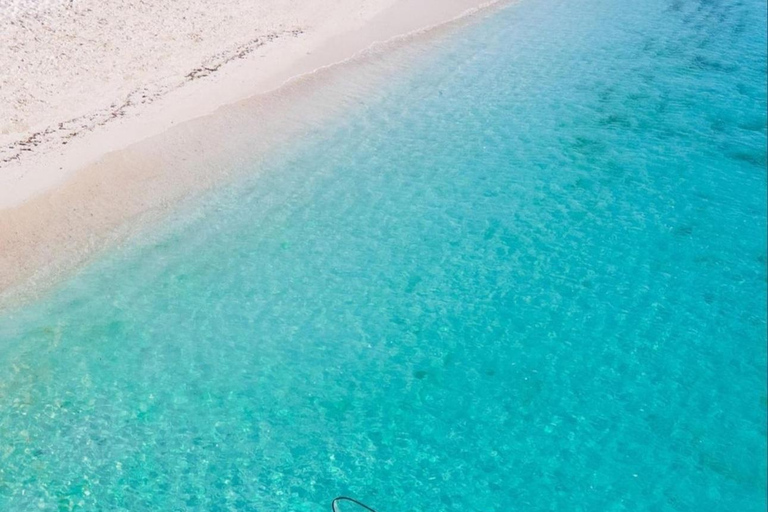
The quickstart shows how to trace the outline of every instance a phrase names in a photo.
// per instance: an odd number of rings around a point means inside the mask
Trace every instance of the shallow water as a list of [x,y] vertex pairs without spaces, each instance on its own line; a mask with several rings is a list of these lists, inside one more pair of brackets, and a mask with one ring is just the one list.
[[186,208],[163,226],[93,263],[38,303],[0,317],[0,510],[324,510],[337,494],[353,495],[383,512],[404,510],[763,511],[766,506],[766,4],[761,0],[649,0],[644,2],[527,0],[447,36],[416,43],[387,57],[405,62],[387,85],[361,95],[359,108],[270,158],[266,168]]

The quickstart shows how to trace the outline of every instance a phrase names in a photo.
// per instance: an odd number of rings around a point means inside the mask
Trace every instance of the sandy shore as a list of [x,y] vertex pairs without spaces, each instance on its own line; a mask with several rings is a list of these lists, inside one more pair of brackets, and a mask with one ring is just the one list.
[[[125,235],[134,219],[149,217],[191,192],[214,184],[232,163],[212,163],[222,155],[237,154],[237,144],[252,144],[256,133],[261,148],[250,147],[249,153],[265,150],[274,142],[294,135],[307,111],[345,102],[343,95],[330,102],[334,76],[331,67],[383,42],[441,25],[497,2],[474,0],[340,0],[330,3],[317,0],[236,0],[216,5],[200,0],[149,1],[135,0],[74,0],[25,3],[0,0],[0,289],[6,296],[27,293],[81,262],[103,246]],[[249,141],[238,139],[231,126],[248,125]],[[324,98],[312,98],[318,81],[325,83]],[[179,155],[189,156],[180,169]]]

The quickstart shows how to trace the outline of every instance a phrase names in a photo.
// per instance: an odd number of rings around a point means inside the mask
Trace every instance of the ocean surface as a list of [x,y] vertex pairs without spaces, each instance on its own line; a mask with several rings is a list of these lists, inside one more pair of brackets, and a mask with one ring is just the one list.
[[34,303],[0,312],[0,510],[167,511],[324,511],[340,493],[356,497],[382,512],[635,511],[766,511],[766,4],[764,0],[525,0],[461,27],[409,43],[383,57],[403,64],[342,114],[274,153],[242,178],[183,206],[167,220],[94,261]]

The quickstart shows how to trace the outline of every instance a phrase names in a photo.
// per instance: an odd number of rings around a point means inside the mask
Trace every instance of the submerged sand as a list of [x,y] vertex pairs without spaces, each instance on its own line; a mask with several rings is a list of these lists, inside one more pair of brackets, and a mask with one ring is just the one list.
[[340,0],[330,3],[317,0],[233,0],[222,5],[198,0],[151,1],[69,0],[35,5],[34,9],[6,9],[0,4],[0,226],[0,294],[28,294],[84,260],[100,248],[124,237],[139,220],[156,216],[179,199],[214,184],[235,167],[231,159],[246,146],[251,156],[297,134],[309,112],[322,116],[347,102],[335,64],[346,61],[347,71],[355,65],[348,60],[364,51],[409,34],[442,25],[495,3],[472,0]]

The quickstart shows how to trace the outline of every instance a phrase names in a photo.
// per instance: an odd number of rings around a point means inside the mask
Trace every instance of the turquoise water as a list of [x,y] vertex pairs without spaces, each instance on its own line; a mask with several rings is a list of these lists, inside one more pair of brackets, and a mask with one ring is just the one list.
[[765,511],[766,504],[766,6],[764,0],[526,0],[464,28],[391,54],[404,63],[383,87],[360,96],[359,107],[271,158],[266,168],[189,206],[152,232],[94,262],[38,302],[0,317],[0,510],[275,510],[320,511],[339,493],[355,496],[381,511]]

